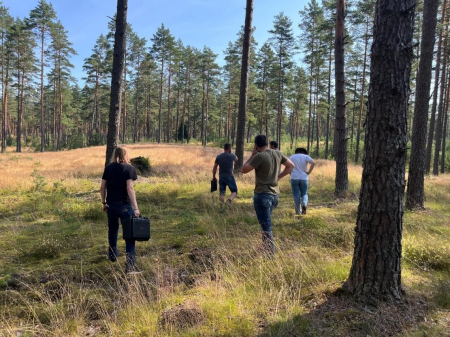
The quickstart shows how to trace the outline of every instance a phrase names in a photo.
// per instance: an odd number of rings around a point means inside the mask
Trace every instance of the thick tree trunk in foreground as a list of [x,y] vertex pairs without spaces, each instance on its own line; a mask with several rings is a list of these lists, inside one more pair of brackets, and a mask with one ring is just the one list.
[[355,245],[352,265],[346,288],[356,296],[368,301],[379,300],[397,302],[402,300],[401,273],[403,199],[405,184],[405,168],[407,145],[407,117],[411,63],[413,57],[412,40],[413,35],[415,0],[378,0],[376,8],[373,45],[371,59],[371,70],[366,127],[366,139],[364,148],[363,171],[355,239]]
[[336,83],[335,87],[336,93],[336,118],[335,135],[336,144],[335,149],[336,167],[335,190],[335,194],[339,195],[348,189],[347,147],[346,111],[345,94],[345,84],[344,61],[344,31],[345,9],[345,0],[337,0],[336,23],[335,50],[335,79]]
[[121,90],[124,65],[124,59],[126,43],[126,34],[127,18],[128,0],[117,0],[117,8],[116,27],[114,49],[112,74],[111,83],[110,108],[109,115],[107,141],[106,157],[105,166],[109,163],[112,156],[113,150],[117,147],[119,138],[119,131],[121,107]]
[[427,128],[432,70],[432,66],[436,27],[437,23],[438,0],[425,0],[424,5],[423,24],[422,22],[421,50],[416,90],[416,100],[414,110],[414,117],[411,143],[412,141],[406,199],[406,206],[408,209],[423,208],[424,204],[424,185],[425,159]]
[[239,100],[239,110],[236,140],[236,156],[239,158],[235,165],[234,171],[239,173],[243,165],[245,134],[246,112],[248,88],[248,78],[250,62],[251,38],[252,30],[253,0],[247,0],[245,22],[244,30],[243,49],[241,69],[240,95]]

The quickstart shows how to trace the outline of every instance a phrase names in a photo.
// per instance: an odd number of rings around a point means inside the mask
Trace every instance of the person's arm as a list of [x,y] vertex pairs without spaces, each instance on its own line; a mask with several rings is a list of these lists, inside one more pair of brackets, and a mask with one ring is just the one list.
[[101,184],[100,193],[103,206],[103,211],[107,212],[106,211],[107,209],[106,200],[106,187],[107,181],[103,179],[102,178]]
[[133,180],[132,179],[128,179],[127,182],[127,193],[129,197],[131,202],[134,209],[134,214],[135,216],[139,216],[140,214],[137,203],[136,198],[133,182]]
[[217,170],[218,164],[219,163],[215,162],[212,173],[213,173],[213,180],[217,180],[216,177]]
[[315,161],[311,159],[311,162],[309,163],[310,165],[309,169],[306,173],[307,175],[311,175],[310,174],[313,170],[315,166]]
[[234,162],[237,162],[238,160],[238,158],[235,154],[235,158]]
[[252,159],[258,152],[256,146],[255,146],[250,157],[244,164],[241,170],[242,173],[245,174],[249,172],[250,172],[255,169],[255,167],[249,164]]
[[285,176],[291,173],[295,166],[293,162],[290,159],[286,158],[286,161],[283,163],[281,164],[285,166],[284,171],[279,174],[278,178],[279,180],[283,178]]

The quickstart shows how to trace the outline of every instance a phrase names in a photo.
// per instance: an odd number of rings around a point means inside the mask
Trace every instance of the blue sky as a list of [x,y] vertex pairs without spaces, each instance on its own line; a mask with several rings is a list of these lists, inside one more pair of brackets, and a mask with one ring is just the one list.
[[[181,38],[185,45],[190,45],[201,49],[206,45],[214,50],[219,55],[218,60],[219,64],[223,64],[222,51],[226,48],[229,41],[234,41],[240,28],[244,24],[246,0],[128,0],[128,21],[140,37],[145,37],[148,42],[162,22],[168,27],[176,38]],[[116,9],[117,0],[52,0],[51,2],[59,18],[69,33],[69,38],[78,54],[71,60],[75,67],[72,74],[80,81],[84,75],[82,68],[84,59],[89,56],[97,38],[102,33],[107,33],[108,16],[112,16]],[[298,26],[300,20],[298,12],[306,5],[307,0],[255,0],[253,24],[256,28],[254,36],[260,47],[268,39],[269,35],[267,31],[271,29],[274,16],[282,11],[291,18],[294,24],[294,32],[297,37],[300,33]],[[3,0],[4,6],[8,6],[11,16],[23,18],[29,15],[30,10],[37,6],[37,0]]]

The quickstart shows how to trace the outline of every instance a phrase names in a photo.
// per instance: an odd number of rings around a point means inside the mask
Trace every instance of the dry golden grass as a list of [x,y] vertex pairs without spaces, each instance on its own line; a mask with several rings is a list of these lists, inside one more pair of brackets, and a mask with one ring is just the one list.
[[[5,154],[0,154],[0,161],[2,165],[2,174],[0,178],[0,190],[17,190],[28,189],[32,187],[34,178],[32,175],[35,171],[50,183],[65,180],[69,184],[71,179],[84,178],[100,178],[103,171],[104,159],[106,148],[102,146],[67,151],[38,153],[32,152],[16,153],[11,150]],[[138,144],[126,146],[130,149],[130,157],[144,156],[150,159],[154,175],[161,178],[168,177],[173,181],[188,183],[194,183],[212,176],[212,169],[216,155],[220,154],[222,150],[217,148],[193,146],[189,145]],[[317,160],[317,165],[311,177],[312,184],[328,181],[334,181],[335,165],[334,161]],[[361,166],[349,165],[349,178],[351,182],[359,183],[361,174]],[[253,174],[244,176],[240,179],[242,183],[253,183]],[[246,152],[246,157],[250,154]]]

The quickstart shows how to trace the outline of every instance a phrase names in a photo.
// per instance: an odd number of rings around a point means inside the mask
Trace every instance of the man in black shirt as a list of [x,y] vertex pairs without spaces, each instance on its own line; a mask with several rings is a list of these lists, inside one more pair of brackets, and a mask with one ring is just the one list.
[[234,176],[233,175],[233,165],[238,159],[235,154],[231,153],[231,144],[227,143],[224,146],[224,152],[216,157],[215,163],[213,169],[213,180],[217,180],[216,176],[217,170],[218,165],[219,167],[219,191],[220,193],[219,198],[221,202],[224,202],[226,191],[226,187],[228,186],[231,192],[231,194],[227,201],[227,205],[230,206],[232,201],[236,196],[238,191]]

